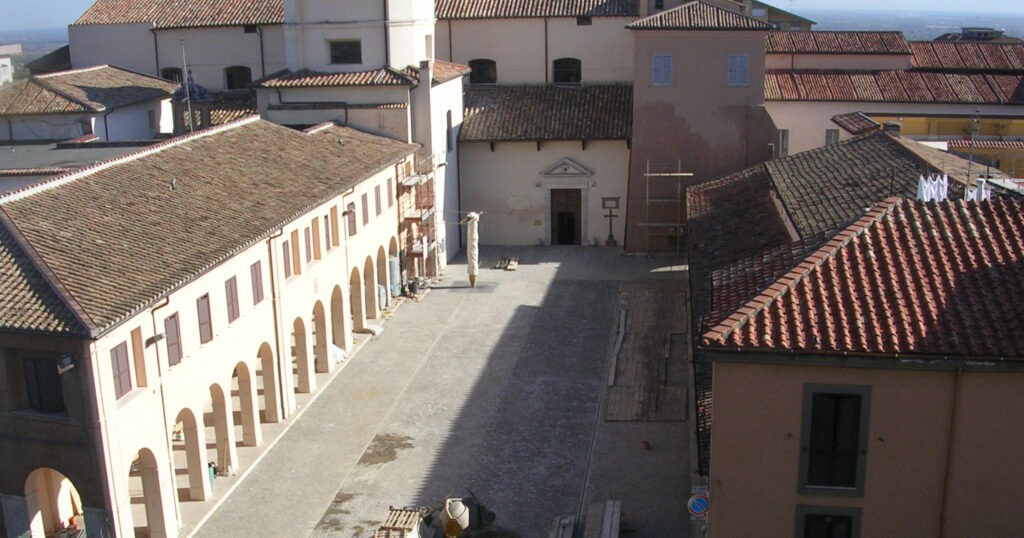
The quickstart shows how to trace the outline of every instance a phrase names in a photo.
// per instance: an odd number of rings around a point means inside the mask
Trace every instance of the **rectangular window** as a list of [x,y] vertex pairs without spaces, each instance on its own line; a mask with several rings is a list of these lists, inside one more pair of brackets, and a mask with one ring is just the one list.
[[307,264],[311,262],[313,258],[312,245],[312,236],[310,227],[306,227],[304,230],[305,259]]
[[164,326],[167,353],[168,357],[168,365],[173,366],[180,363],[183,355],[181,346],[180,327],[177,312],[171,316],[165,319]]
[[592,26],[592,17],[588,16],[578,16],[576,19],[577,26]]
[[376,215],[378,216],[382,213],[382,209],[381,190],[380,185],[377,185],[374,192],[375,196],[375,205]]
[[292,274],[291,249],[290,241],[286,240],[282,244],[282,260],[285,279],[289,278]]
[[322,256],[321,249],[320,230],[319,219],[315,216],[311,221],[311,222],[313,253],[313,258],[316,260],[320,260]]
[[362,63],[361,50],[361,40],[338,40],[329,42],[330,64],[358,64]]
[[149,384],[147,382],[144,349],[141,327],[138,327],[131,332],[132,351],[135,370],[136,387],[145,387]]
[[369,220],[369,214],[368,193],[363,193],[361,197],[362,222],[364,226],[368,224]]
[[652,58],[652,86],[668,86],[672,84],[672,55],[654,55]]
[[825,137],[825,141],[826,145],[834,144],[839,142],[839,129],[826,129]]
[[155,110],[151,110],[147,110],[147,118],[148,126],[150,130],[156,130],[156,119]]
[[323,225],[325,238],[325,242],[326,250],[329,251],[333,248],[332,239],[332,235],[330,222],[330,218],[325,215],[323,218]]
[[655,0],[654,3],[654,7],[656,10],[660,10],[664,9],[664,0]]
[[[339,226],[340,226],[337,206],[332,206],[330,212],[330,226],[332,242],[332,246],[340,246],[340,241]],[[350,235],[353,232],[349,231]]]
[[116,399],[119,399],[132,390],[131,374],[129,364],[127,346],[126,342],[122,342],[110,351],[112,369],[114,381]]
[[63,394],[63,389],[56,359],[26,358],[23,363],[29,408],[41,413],[62,413],[66,411]]
[[225,294],[226,300],[228,321],[231,322],[235,320],[239,317],[239,306],[237,286],[237,279],[233,276],[225,282]]
[[394,179],[389,177],[387,181],[387,190],[388,206],[389,208],[393,207],[394,203]]
[[210,308],[209,294],[200,297],[196,300],[199,334],[201,343],[206,343],[212,340],[213,336]]
[[748,86],[748,57],[745,55],[730,55],[728,58],[728,86]]
[[871,388],[866,386],[824,385],[806,384],[804,390],[804,402],[800,468],[800,494],[862,495],[863,489]]
[[263,287],[261,261],[258,261],[251,265],[250,269],[252,289],[253,304],[259,304],[263,299]]
[[348,236],[352,236],[356,234],[357,219],[356,212],[355,203],[348,203],[346,209],[345,213],[347,217]]
[[796,511],[795,538],[858,538],[860,534],[860,523],[862,510],[858,508],[829,506],[818,506],[798,505]]
[[789,129],[779,129],[779,138],[778,153],[779,157],[784,157],[788,156],[789,144]]
[[291,252],[292,272],[295,276],[301,274],[300,248],[298,230],[293,230],[291,233]]

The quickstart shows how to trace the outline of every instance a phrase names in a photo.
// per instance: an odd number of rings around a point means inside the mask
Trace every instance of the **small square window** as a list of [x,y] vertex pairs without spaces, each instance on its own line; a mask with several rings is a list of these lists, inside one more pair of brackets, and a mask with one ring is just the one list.
[[728,58],[728,86],[748,86],[748,57],[745,55],[730,55]]
[[243,28],[243,32],[247,34],[252,34],[257,33],[257,26],[255,25],[244,25]]
[[860,508],[846,507],[797,505],[794,538],[860,538],[860,523],[862,511]]
[[588,16],[578,16],[576,19],[577,26],[592,26],[592,17]]
[[361,47],[361,40],[340,40],[329,42],[330,64],[362,64]]
[[654,55],[652,58],[652,86],[668,86],[672,84],[672,70],[673,68],[672,55]]

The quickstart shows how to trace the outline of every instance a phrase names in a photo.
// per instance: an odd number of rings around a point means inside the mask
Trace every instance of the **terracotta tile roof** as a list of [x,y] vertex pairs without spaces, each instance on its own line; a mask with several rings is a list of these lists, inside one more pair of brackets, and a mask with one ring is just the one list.
[[0,116],[87,112],[99,112],[144,101],[170,96],[177,86],[172,82],[112,66],[104,65],[95,67],[36,76],[0,88]]
[[897,31],[771,31],[766,37],[766,54],[890,54],[907,55],[911,54],[911,49],[901,32]]
[[[216,127],[150,147],[129,156],[91,166],[0,198],[0,206],[87,316],[93,334],[99,334],[208,270],[214,265],[258,241],[312,207],[336,195],[416,150],[413,146],[339,126],[313,136],[252,117],[228,125]],[[9,273],[0,272],[0,289],[8,288]]]
[[435,4],[436,19],[476,19],[501,18],[573,17],[581,16],[600,17],[635,17],[639,15],[638,0],[437,0]]
[[784,101],[851,101],[874,102],[976,104],[1024,104],[1024,74],[959,73],[898,70],[867,72],[830,71],[770,70],[765,75],[765,100]]
[[702,336],[702,345],[713,347],[789,350],[807,352],[839,352],[1016,359],[1024,358],[1024,317],[1020,309],[1024,296],[1024,202],[1001,200],[976,203],[959,200],[943,203],[921,203],[892,198],[881,203],[720,324]]
[[992,149],[1013,149],[1024,150],[1024,140],[977,140],[972,141],[964,139],[949,140],[946,145],[951,149],[967,149],[971,148]]
[[468,66],[441,60],[434,60],[434,66],[433,79],[432,84],[436,85],[444,83],[469,74],[472,69]]
[[[217,94],[210,94],[214,101],[210,106],[210,121],[212,126],[221,125],[258,113],[255,93],[239,94],[232,92],[225,92]],[[200,113],[197,109],[193,111],[196,124],[200,124]],[[183,109],[181,112],[185,122],[184,125],[188,125],[187,119],[188,115],[187,109]]]
[[386,66],[382,68],[368,71],[338,73],[326,72],[321,72],[305,69],[294,71],[287,69],[273,73],[252,83],[252,87],[273,88],[363,86],[412,86],[416,84],[416,79],[407,73]]
[[73,25],[100,24],[151,23],[157,28],[167,28],[275,24],[282,24],[284,20],[283,0],[96,0],[88,10],[76,21]]
[[674,8],[657,13],[630,23],[625,27],[635,30],[766,30],[772,28],[771,24],[726,9],[697,0],[685,3]]
[[622,84],[573,86],[539,85],[501,86],[469,88],[464,93],[465,115],[459,140],[476,141],[629,139],[631,135],[632,117],[632,86]]
[[880,124],[875,121],[861,112],[854,112],[833,116],[830,120],[851,134],[856,135],[862,134],[876,130],[880,128]]
[[1002,72],[1017,72],[1024,71],[1024,43],[944,42],[909,42],[910,49],[913,53],[912,66],[919,69],[940,70]]

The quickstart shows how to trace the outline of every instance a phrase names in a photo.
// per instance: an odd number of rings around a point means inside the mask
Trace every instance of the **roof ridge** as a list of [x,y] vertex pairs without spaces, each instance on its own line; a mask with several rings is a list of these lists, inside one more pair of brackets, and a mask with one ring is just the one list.
[[792,269],[774,281],[757,295],[737,309],[729,316],[704,333],[722,344],[728,336],[745,325],[759,313],[790,291],[855,238],[866,233],[868,229],[903,203],[903,198],[894,195],[880,202],[854,223],[849,225],[807,256]]
[[0,206],[26,198],[33,195],[59,187],[78,179],[115,166],[121,164],[134,161],[138,159],[182,144],[190,141],[199,139],[260,120],[260,116],[256,113],[223,124],[180,136],[148,146],[138,151],[132,152],[86,166],[48,180],[0,195]]
[[52,78],[85,72],[93,71],[109,67],[112,68],[122,69],[108,64],[102,64],[93,66],[54,72],[37,75],[34,75],[30,78],[37,79]]

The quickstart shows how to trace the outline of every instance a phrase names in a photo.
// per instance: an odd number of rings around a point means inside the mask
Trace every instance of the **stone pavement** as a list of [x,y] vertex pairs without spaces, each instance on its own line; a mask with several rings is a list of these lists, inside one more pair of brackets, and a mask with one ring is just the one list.
[[[605,422],[603,416],[609,350],[616,325],[620,282],[642,279],[679,279],[682,272],[658,269],[674,263],[666,259],[622,256],[610,249],[570,247],[492,248],[482,249],[478,288],[469,288],[464,265],[450,264],[446,277],[420,302],[406,302],[385,325],[385,331],[365,344],[198,530],[196,536],[371,536],[390,506],[436,505],[447,495],[472,492],[498,516],[497,524],[526,538],[546,536],[555,516],[581,516],[589,503],[622,499],[623,525],[634,536],[688,536],[689,450],[686,422]],[[519,270],[512,272],[487,269],[506,255],[520,257]]]

